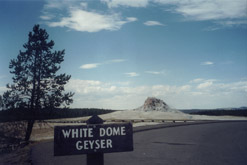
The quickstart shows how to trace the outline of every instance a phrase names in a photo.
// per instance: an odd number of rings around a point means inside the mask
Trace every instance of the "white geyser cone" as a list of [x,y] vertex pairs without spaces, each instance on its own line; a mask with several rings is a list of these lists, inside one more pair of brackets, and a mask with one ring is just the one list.
[[179,112],[179,111],[172,109],[166,104],[163,100],[155,98],[156,97],[148,97],[145,101],[143,106],[140,107],[134,110],[138,111],[142,111],[146,112],[153,111],[170,112]]

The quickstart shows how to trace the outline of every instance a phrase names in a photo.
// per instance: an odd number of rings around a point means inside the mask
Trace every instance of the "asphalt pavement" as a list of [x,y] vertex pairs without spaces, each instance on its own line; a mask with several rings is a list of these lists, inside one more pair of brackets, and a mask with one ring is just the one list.
[[[227,165],[247,165],[247,121],[233,121],[231,122],[210,122],[188,123],[167,123],[160,125],[136,128],[134,135],[134,151],[132,152],[110,153],[104,154],[104,161],[105,165],[166,165],[164,164],[173,165]],[[32,164],[37,165],[49,164],[60,165],[71,165],[69,164],[78,165],[86,165],[86,155],[60,156],[53,156],[53,141],[45,141],[37,144],[33,146],[31,154]]]

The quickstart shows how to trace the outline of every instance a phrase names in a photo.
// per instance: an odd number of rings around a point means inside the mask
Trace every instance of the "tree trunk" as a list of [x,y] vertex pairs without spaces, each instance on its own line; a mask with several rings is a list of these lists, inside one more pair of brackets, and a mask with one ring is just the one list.
[[29,121],[28,119],[28,123],[25,137],[25,141],[29,141],[29,140],[31,136],[32,130],[35,120],[34,119],[30,119]]
[[35,121],[35,111],[34,107],[35,97],[37,91],[36,90],[36,79],[37,81],[36,72],[36,60],[37,62],[36,56],[35,56],[33,77],[33,81],[32,84],[33,82],[32,86],[33,85],[31,97],[31,101],[30,99],[31,104],[30,111],[29,110],[30,116],[32,118],[28,119],[28,123],[25,137],[25,141],[29,141],[31,136],[33,125]]

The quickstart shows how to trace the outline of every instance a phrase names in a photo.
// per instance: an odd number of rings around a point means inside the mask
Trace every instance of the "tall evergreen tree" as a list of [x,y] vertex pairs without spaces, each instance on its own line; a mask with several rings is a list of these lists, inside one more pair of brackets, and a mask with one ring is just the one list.
[[11,60],[9,67],[11,69],[10,73],[14,74],[13,79],[13,85],[7,85],[8,90],[4,95],[8,94],[9,98],[9,106],[20,107],[27,108],[30,112],[32,119],[28,121],[28,126],[27,128],[25,140],[29,140],[32,130],[33,125],[38,112],[45,108],[53,108],[57,107],[66,106],[73,102],[72,98],[73,94],[72,92],[65,93],[64,85],[68,82],[71,77],[70,75],[62,74],[56,75],[57,71],[60,69],[60,65],[64,60],[65,50],[59,51],[52,51],[54,44],[52,40],[48,41],[49,36],[45,29],[41,29],[39,25],[35,25],[32,32],[29,32],[28,38],[28,42],[23,45],[25,51],[20,51],[16,59]]

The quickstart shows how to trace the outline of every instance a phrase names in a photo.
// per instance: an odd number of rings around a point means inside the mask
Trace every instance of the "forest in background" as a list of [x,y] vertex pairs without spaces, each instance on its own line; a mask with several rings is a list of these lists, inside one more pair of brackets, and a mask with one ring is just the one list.
[[[68,118],[83,117],[88,116],[105,114],[117,111],[117,110],[104,109],[92,108],[56,108],[52,110],[48,109],[44,109],[37,111],[36,112],[35,117],[31,115],[33,113],[29,113],[28,109],[24,109],[18,108],[17,109],[13,109],[3,110],[0,111],[0,122],[19,121],[23,120],[27,120],[35,118],[35,120],[59,119],[64,118]],[[219,116],[238,116],[247,117],[247,107],[245,108],[241,108],[239,109],[237,108],[233,110],[223,109],[205,109],[203,110],[201,109],[181,110],[182,112],[193,115],[198,115]]]
[[35,116],[32,116],[32,112],[31,114],[28,109],[27,109],[15,108],[17,109],[12,109],[4,110],[0,111],[0,122],[18,121],[25,120],[33,119],[37,120],[54,119],[68,118],[81,117],[87,116],[98,115],[114,112],[115,110],[102,109],[92,108],[85,108],[79,109],[81,108],[76,109],[68,108],[56,108],[52,110],[48,109],[37,110],[35,113]]
[[247,107],[243,107],[245,108],[234,108],[229,110],[229,109],[200,109],[185,110],[181,110],[182,112],[193,115],[199,115],[216,116],[232,116],[247,117]]

